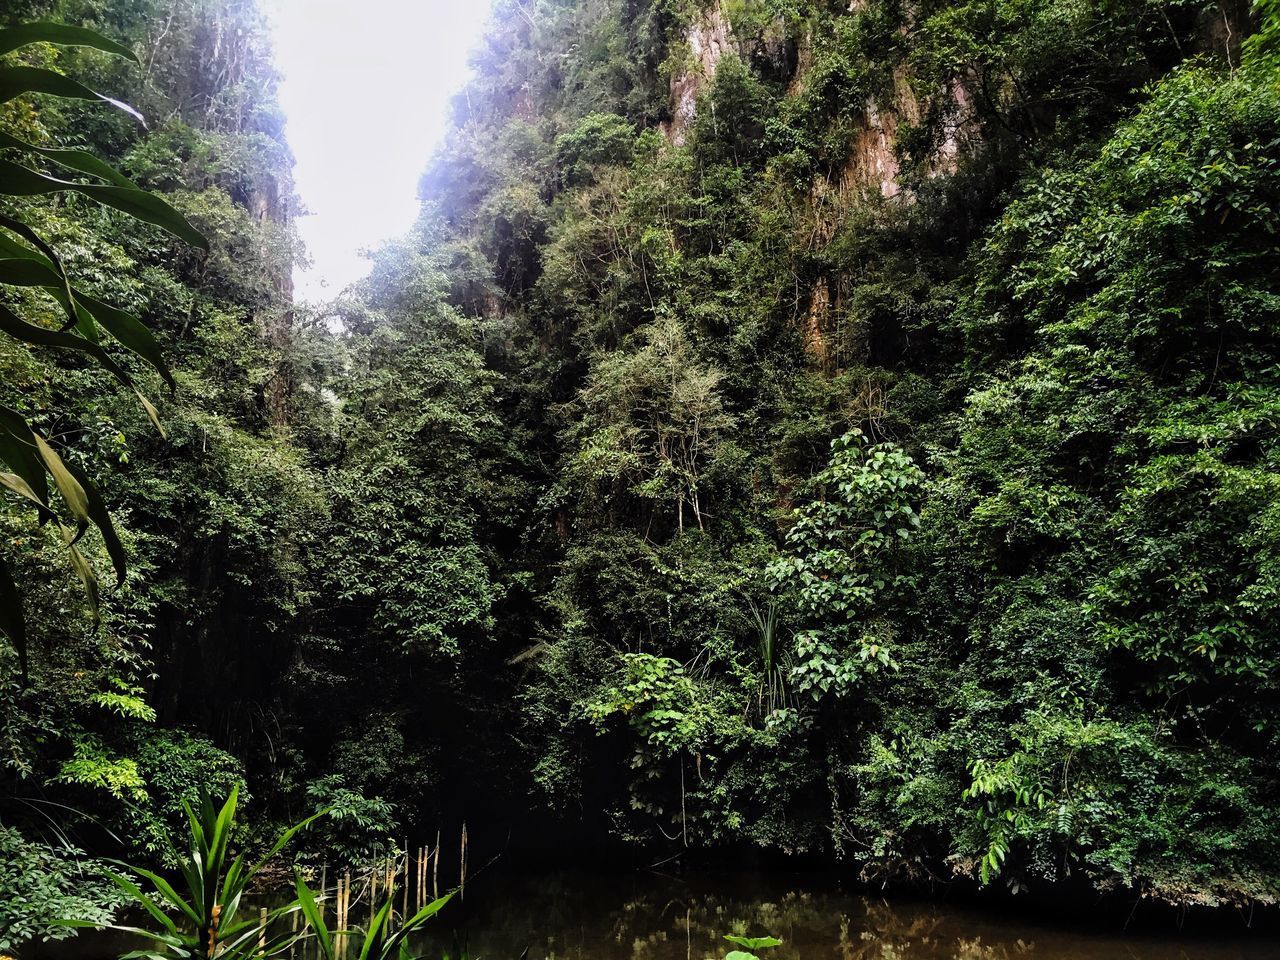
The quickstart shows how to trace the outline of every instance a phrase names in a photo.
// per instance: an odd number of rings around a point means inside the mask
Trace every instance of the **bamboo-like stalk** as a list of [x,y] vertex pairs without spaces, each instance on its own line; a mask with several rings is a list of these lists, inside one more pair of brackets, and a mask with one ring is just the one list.
[[425,845],[420,849],[419,866],[418,905],[418,910],[424,906],[426,901],[427,881],[427,876],[429,865],[428,859],[430,852],[429,846]]
[[433,894],[433,899],[438,899],[439,895],[439,860],[441,835],[439,829],[437,832],[437,840],[434,851],[432,884]]
[[335,952],[338,958],[345,957],[346,943],[346,938],[343,932],[346,928],[346,899],[349,883],[349,870],[344,876],[337,879],[336,886],[335,921]]
[[265,956],[267,933],[267,923],[268,911],[266,907],[259,908],[259,933],[258,948],[261,956]]
[[402,918],[408,918],[409,914],[410,900],[410,885],[409,881],[411,860],[411,851],[406,837],[404,860],[403,882],[402,901]]
[[[349,868],[339,882],[338,904],[337,908],[338,918],[338,930],[343,931],[349,929],[349,921],[351,877]],[[339,948],[338,952],[340,956],[345,956],[348,937],[343,933],[339,933]]]
[[460,877],[459,892],[460,900],[465,900],[465,888],[467,868],[468,832],[465,821],[462,826],[461,837],[460,870]]
[[[394,914],[395,886],[398,859],[394,853],[384,863],[385,876],[384,895],[386,903],[390,908],[390,912]],[[380,934],[380,939],[385,941],[390,923],[390,917],[388,923],[384,924],[383,928]]]
[[334,898],[334,927],[335,931],[340,931],[343,927],[342,903],[343,889],[343,881],[341,876],[336,879]]

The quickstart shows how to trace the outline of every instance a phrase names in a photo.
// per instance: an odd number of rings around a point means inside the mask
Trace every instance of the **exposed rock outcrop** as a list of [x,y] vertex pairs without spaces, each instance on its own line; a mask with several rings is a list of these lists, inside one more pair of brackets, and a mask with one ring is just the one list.
[[690,27],[687,36],[689,60],[684,69],[672,77],[670,88],[671,100],[671,119],[662,125],[663,131],[672,144],[681,145],[696,114],[697,99],[714,76],[720,60],[726,52],[737,48],[720,2],[716,0],[712,6],[701,13]]

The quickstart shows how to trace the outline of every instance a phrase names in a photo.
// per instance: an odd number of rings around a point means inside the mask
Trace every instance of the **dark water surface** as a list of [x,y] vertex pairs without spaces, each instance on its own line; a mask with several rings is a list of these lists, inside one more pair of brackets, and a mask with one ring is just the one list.
[[[491,873],[469,882],[464,903],[451,902],[429,934],[413,945],[431,960],[518,960],[523,954],[530,960],[705,960],[722,957],[732,948],[722,934],[771,935],[784,939],[783,946],[761,953],[761,960],[1125,960],[1280,960],[1280,935],[1251,931],[1230,916],[1210,925],[1210,932],[1179,932],[1172,917],[1157,930],[1123,931],[1123,918],[1111,913],[1096,921],[1034,922],[1008,906],[986,908],[921,901],[880,899],[841,888],[826,877],[746,874],[712,874],[681,878],[650,873],[515,875]],[[52,945],[37,956],[103,960],[113,955],[107,944],[84,942]],[[365,912],[357,908],[352,920],[365,923]]]

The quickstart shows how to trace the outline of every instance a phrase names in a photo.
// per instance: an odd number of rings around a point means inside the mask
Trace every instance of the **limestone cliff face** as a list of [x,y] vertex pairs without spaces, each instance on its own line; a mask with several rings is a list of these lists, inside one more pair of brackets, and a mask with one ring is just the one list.
[[[1005,71],[987,69],[979,63],[957,70],[949,79],[924,81],[911,71],[912,11],[909,3],[895,43],[886,44],[894,63],[862,61],[850,73],[865,72],[871,95],[857,94],[860,100],[837,105],[847,154],[814,175],[797,220],[797,242],[812,262],[823,262],[819,254],[851,216],[880,204],[913,204],[923,180],[953,176],[988,147],[1019,139],[1033,139],[1052,131],[1063,102],[1027,95]],[[736,56],[772,81],[783,81],[788,97],[803,98],[823,81],[824,62],[841,56],[839,29],[831,19],[806,29],[777,20],[761,25],[762,5],[736,0],[705,0],[685,28],[681,66],[670,79],[670,119],[662,127],[670,143],[683,144],[695,119],[700,101],[727,56]],[[848,279],[827,267],[828,275],[808,278],[795,321],[817,366],[834,371],[847,364],[848,337],[838,329],[846,320]],[[1250,32],[1248,0],[1225,0],[1214,10],[1201,13],[1192,31],[1183,24],[1183,41],[1174,40],[1179,58],[1204,53],[1238,64],[1240,40]],[[851,18],[865,14],[875,30],[876,16],[868,0],[849,0],[844,14]]]
[[[198,9],[192,25],[189,62],[174,69],[181,79],[187,120],[206,130],[272,142],[271,161],[263,163],[251,174],[221,184],[238,204],[279,237],[289,236],[298,205],[292,171],[293,157],[284,135],[283,118],[276,101],[279,76],[274,65],[267,23],[255,0],[230,0]],[[292,257],[273,257],[263,262],[277,295],[272,304],[260,308],[258,319],[268,343],[282,351],[291,338],[294,320]],[[263,401],[270,424],[283,430],[287,425],[289,398],[294,388],[288,369],[282,365],[263,387]],[[156,42],[163,45],[163,35]]]
[[[738,37],[721,0],[717,0],[702,9],[685,31],[686,55],[684,66],[670,80],[670,119],[661,126],[671,144],[682,145],[696,115],[699,97],[709,86],[724,55],[730,52],[750,61],[753,48],[775,63],[791,62],[787,93],[795,97],[803,93],[805,77],[811,63],[812,37],[802,39],[789,59],[783,47],[781,23],[763,39]],[[836,186],[841,191],[892,198],[904,195],[897,149],[899,128],[904,122],[917,123],[928,105],[921,104],[913,91],[905,68],[896,69],[891,90],[886,96],[868,98],[863,105],[861,123]],[[967,84],[957,79],[942,96],[943,130],[927,168],[933,176],[953,173],[966,149],[980,140]],[[857,13],[866,0],[852,0],[849,13]]]
[[684,142],[686,133],[696,114],[697,99],[713,78],[720,60],[726,51],[738,50],[720,0],[716,0],[712,6],[702,11],[688,29],[686,39],[690,59],[684,69],[673,76],[670,84],[671,120],[663,124],[663,131],[673,144],[680,145]]
[[[938,95],[938,103],[922,103],[914,90],[906,66],[896,68],[889,89],[862,102],[845,162],[831,174],[817,176],[810,190],[807,243],[821,247],[830,241],[853,206],[865,202],[911,203],[912,196],[901,169],[899,135],[903,126],[919,124],[927,111],[940,118],[931,157],[923,164],[927,176],[944,176],[956,172],[966,153],[981,144],[981,130],[968,84],[959,78]],[[813,59],[813,37],[806,34],[785,51],[785,29],[780,22],[756,37],[738,37],[722,0],[716,0],[703,8],[686,29],[684,65],[670,80],[670,120],[661,126],[671,144],[682,145],[697,114],[699,98],[708,89],[725,54],[732,54],[752,63],[787,64],[786,87],[789,96],[802,97]],[[839,321],[845,310],[839,277],[817,277],[806,295],[806,307],[796,321],[814,364],[832,372],[843,366],[837,343]],[[866,0],[851,0],[849,14],[857,14]]]

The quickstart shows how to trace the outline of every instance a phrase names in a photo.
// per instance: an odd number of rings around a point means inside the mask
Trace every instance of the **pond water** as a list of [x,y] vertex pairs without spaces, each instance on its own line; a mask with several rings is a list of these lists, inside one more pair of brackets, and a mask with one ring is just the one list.
[[[761,960],[1136,960],[1280,960],[1280,937],[1251,931],[1228,916],[1207,933],[1178,932],[1173,919],[1155,930],[1127,931],[1113,913],[1097,924],[1031,921],[1006,907],[988,909],[923,901],[881,899],[843,888],[824,877],[740,874],[673,877],[650,873],[517,875],[491,873],[469,882],[464,902],[453,901],[437,919],[430,933],[413,946],[432,960],[636,960],[705,960],[722,957],[733,947],[722,939],[725,933],[779,936],[784,945],[761,953]],[[84,941],[51,946],[35,956],[103,960],[114,955],[107,943]],[[366,920],[357,908],[353,921]]]

